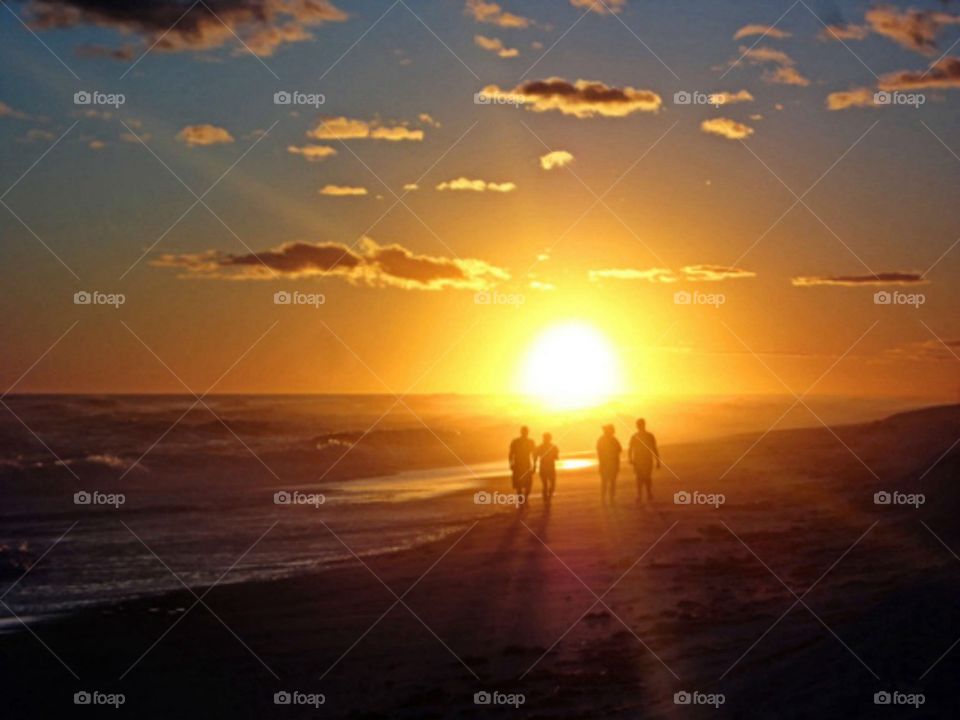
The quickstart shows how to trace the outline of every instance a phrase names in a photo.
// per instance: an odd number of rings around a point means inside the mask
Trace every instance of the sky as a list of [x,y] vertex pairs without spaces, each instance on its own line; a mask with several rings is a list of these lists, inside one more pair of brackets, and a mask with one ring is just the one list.
[[580,322],[608,338],[621,370],[620,391],[638,395],[831,394],[871,397],[914,396],[954,400],[960,391],[959,250],[960,98],[960,7],[947,1],[929,3],[523,0],[220,0],[136,2],[97,0],[8,0],[0,12],[0,54],[7,69],[0,84],[0,254],[2,385],[8,392],[511,393],[537,334],[557,324]]

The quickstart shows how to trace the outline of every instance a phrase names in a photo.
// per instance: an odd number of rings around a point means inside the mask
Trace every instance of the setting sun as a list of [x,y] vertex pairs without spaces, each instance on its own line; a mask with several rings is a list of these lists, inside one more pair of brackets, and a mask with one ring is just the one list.
[[565,409],[589,407],[600,404],[621,389],[619,365],[617,357],[607,338],[595,328],[583,323],[569,323],[549,328],[535,338],[524,360],[521,377],[520,388],[523,393],[536,397],[547,406],[554,409]]

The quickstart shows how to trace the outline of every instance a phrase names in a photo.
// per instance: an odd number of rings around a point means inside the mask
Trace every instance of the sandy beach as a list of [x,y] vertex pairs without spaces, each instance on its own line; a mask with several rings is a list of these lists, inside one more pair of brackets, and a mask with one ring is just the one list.
[[[923,706],[886,709],[917,716],[948,717],[958,706],[953,683],[960,657],[948,652],[960,627],[954,600],[960,585],[959,539],[953,518],[957,456],[946,452],[960,434],[960,407],[944,407],[909,413],[866,425],[786,431],[663,448],[664,467],[655,478],[656,504],[637,507],[632,479],[622,472],[616,507],[602,507],[594,469],[560,475],[555,502],[546,510],[537,492],[524,512],[501,507],[440,540],[405,552],[347,560],[330,570],[289,580],[220,585],[80,613],[0,636],[5,678],[4,717],[55,717],[73,709],[74,692],[123,693],[123,706],[91,709],[106,716],[175,717],[184,713],[213,717],[462,718],[497,714],[531,718],[686,717],[692,712],[725,717],[875,717],[874,692],[924,693]],[[920,507],[875,505],[875,491],[925,495]],[[314,531],[340,545],[336,515],[320,514]],[[488,692],[516,707],[475,705],[478,692]],[[451,508],[474,501],[472,489],[445,497]],[[713,705],[690,707],[674,702],[681,692]],[[275,692],[299,693],[288,707],[274,704]],[[506,479],[494,479],[486,489],[506,492]],[[673,502],[679,492],[691,493],[691,505]]]

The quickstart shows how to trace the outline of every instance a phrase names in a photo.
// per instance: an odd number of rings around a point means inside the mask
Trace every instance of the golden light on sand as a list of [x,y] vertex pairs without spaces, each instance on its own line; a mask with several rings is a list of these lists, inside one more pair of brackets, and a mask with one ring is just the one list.
[[566,323],[548,328],[535,338],[523,362],[520,384],[522,393],[535,397],[550,409],[574,409],[599,405],[621,390],[621,379],[618,358],[609,341],[599,330],[585,323]]

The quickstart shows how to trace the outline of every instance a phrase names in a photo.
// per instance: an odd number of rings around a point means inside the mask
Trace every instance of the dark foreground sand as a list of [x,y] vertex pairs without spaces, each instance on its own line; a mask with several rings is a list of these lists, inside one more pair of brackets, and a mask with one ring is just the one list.
[[[960,435],[960,408],[936,408],[862,426],[778,432],[766,436],[724,476],[758,436],[664,448],[665,468],[656,477],[657,505],[638,509],[630,475],[621,476],[619,506],[604,509],[593,473],[561,475],[553,508],[547,513],[537,497],[523,514],[504,509],[432,545],[389,556],[353,560],[325,573],[281,582],[215,586],[199,604],[186,592],[32,626],[32,631],[0,635],[0,718],[54,718],[73,715],[150,718],[372,718],[907,717],[957,717],[960,649],[948,652],[960,636],[960,526],[957,522],[959,452],[947,452]],[[80,690],[125,694],[121,709],[76,707],[72,695]],[[924,492],[926,503],[918,509],[874,505],[874,491]],[[672,494],[680,490],[725,494],[722,507],[675,505]],[[485,690],[525,696],[520,708],[475,706],[474,693]],[[924,693],[921,708],[875,706],[874,692]],[[675,692],[723,693],[719,709],[674,704]],[[274,692],[323,693],[321,707],[274,705]],[[445,502],[472,503],[472,496],[462,493]],[[336,516],[323,516],[335,533]]]

